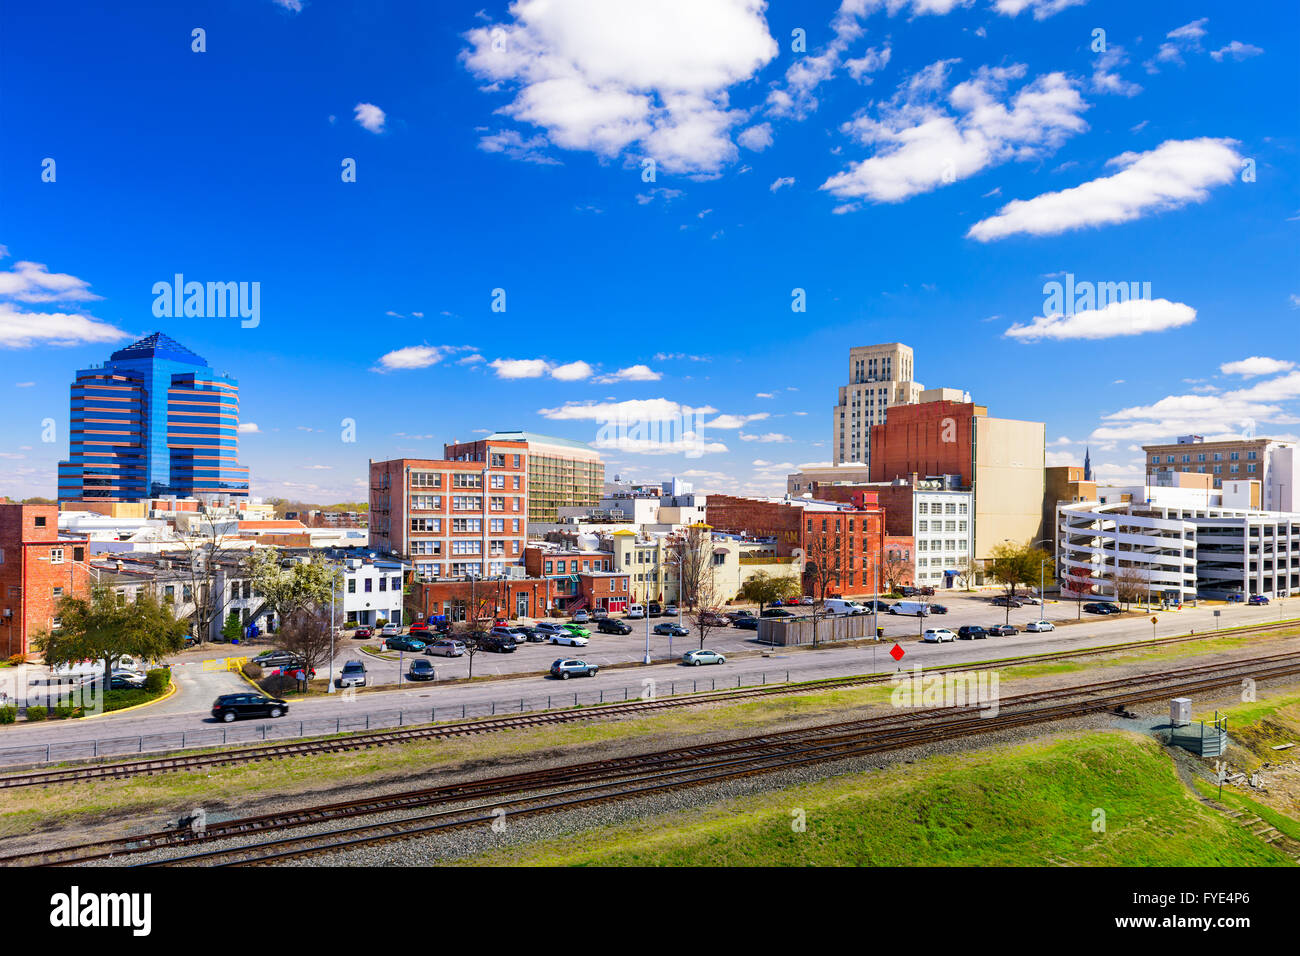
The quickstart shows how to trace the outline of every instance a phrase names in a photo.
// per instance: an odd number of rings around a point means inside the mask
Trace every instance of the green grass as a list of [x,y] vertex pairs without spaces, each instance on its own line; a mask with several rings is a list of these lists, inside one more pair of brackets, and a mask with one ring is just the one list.
[[1221,793],[1216,785],[1208,781],[1198,779],[1194,782],[1198,792],[1227,806],[1247,812],[1252,812],[1292,839],[1300,840],[1300,822],[1227,787]]
[[[695,810],[661,815],[543,845],[495,851],[463,862],[496,865],[815,866],[1032,866],[1054,864],[1101,866],[1238,866],[1289,865],[1289,858],[1258,841],[1189,795],[1155,741],[1115,730],[956,756],[936,757],[878,772],[847,775],[778,791],[729,800]],[[1105,811],[1105,832],[1094,832],[1095,810]],[[792,830],[795,811],[805,814],[806,832]]]

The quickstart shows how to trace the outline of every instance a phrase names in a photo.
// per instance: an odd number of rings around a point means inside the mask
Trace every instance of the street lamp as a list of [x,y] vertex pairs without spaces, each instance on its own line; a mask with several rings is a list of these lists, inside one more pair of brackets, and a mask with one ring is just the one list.
[[336,605],[338,580],[332,574],[331,579],[331,626],[330,630],[331,640],[330,644],[331,650],[329,665],[329,676],[327,688],[327,693],[332,694],[335,690],[333,674],[333,666],[335,655]]

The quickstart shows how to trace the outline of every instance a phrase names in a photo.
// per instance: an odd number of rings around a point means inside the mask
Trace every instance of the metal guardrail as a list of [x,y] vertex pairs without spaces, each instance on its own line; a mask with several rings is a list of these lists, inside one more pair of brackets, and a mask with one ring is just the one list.
[[293,720],[283,718],[160,733],[35,744],[30,746],[0,749],[0,766],[26,766],[103,757],[116,757],[217,747],[229,744],[269,742],[363,731],[387,729],[471,718],[497,716],[690,694],[789,683],[789,670],[703,676],[660,681],[647,678],[638,685],[584,691],[579,688],[570,693],[566,682],[565,691],[451,706],[395,709],[361,714]]

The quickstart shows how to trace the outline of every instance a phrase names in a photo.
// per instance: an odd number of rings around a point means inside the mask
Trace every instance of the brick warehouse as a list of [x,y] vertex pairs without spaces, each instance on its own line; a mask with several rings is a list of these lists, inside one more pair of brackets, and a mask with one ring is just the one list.
[[445,613],[453,620],[464,620],[464,607],[477,603],[482,606],[481,619],[500,617],[547,617],[549,612],[566,615],[579,608],[602,609],[615,613],[625,612],[629,594],[627,574],[600,572],[578,572],[576,581],[551,577],[507,578],[484,581],[432,581],[416,585],[417,602],[422,618]]
[[[719,531],[774,539],[778,556],[787,556],[798,550],[809,561],[809,555],[826,550],[832,566],[838,568],[838,576],[827,586],[827,595],[872,593],[878,580],[883,584],[884,576],[882,566],[885,555],[895,551],[909,569],[896,583],[907,584],[912,580],[913,545],[911,536],[887,534],[885,514],[875,493],[856,491],[850,502],[834,503],[817,501],[744,498],[711,494],[707,501],[708,524]],[[804,593],[813,593],[816,576],[805,572],[803,581]]]
[[37,632],[57,626],[55,613],[58,602],[64,596],[86,596],[89,592],[89,569],[85,562],[87,538],[59,537],[57,507],[53,505],[23,505],[0,500],[0,647],[6,657],[30,653],[30,640]]

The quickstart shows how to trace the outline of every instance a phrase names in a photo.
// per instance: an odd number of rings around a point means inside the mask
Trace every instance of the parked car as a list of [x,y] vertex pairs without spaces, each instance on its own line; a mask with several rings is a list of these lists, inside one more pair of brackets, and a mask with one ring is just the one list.
[[570,623],[562,625],[563,630],[576,637],[586,638],[590,638],[590,630],[580,625]]
[[578,610],[573,615],[570,622],[577,624],[585,624],[591,622],[591,615],[585,610]]
[[992,598],[990,602],[993,606],[1003,607],[1018,608],[1022,607],[1022,603],[1019,599],[1007,597],[1003,595]]
[[415,658],[411,662],[406,675],[407,679],[414,681],[432,680],[435,676],[435,670],[432,662],[427,661],[422,658]]
[[736,610],[734,611],[726,612],[725,616],[735,625],[739,619],[753,617],[752,611],[744,610]]
[[551,644],[574,646],[585,646],[590,642],[587,637],[566,630],[559,633],[552,634],[549,639]]
[[932,628],[925,630],[923,637],[924,642],[934,643],[951,642],[955,640],[956,636],[951,630],[944,628]]
[[901,586],[896,588],[896,592],[905,598],[913,597],[919,594],[920,592],[918,588],[911,586]]
[[517,650],[518,643],[513,636],[490,633],[480,637],[477,642],[477,646],[481,650],[494,653],[511,653]]
[[648,604],[647,616],[652,617],[657,617],[662,616],[663,612],[660,603],[651,600]]
[[628,619],[641,619],[646,616],[644,607],[639,604],[629,604],[624,616]]
[[929,610],[931,614],[947,614],[949,611],[948,607],[940,604],[930,603],[929,606]]
[[661,623],[654,626],[653,630],[655,634],[677,637],[684,637],[689,635],[689,630],[683,626],[673,623]]
[[1119,608],[1112,604],[1100,602],[1094,602],[1092,603],[1084,604],[1082,610],[1089,613],[1109,615],[1121,613]]
[[988,633],[982,626],[960,626],[957,633],[958,638],[963,640],[972,639],[984,639],[988,637]]
[[572,676],[582,676],[595,677],[599,669],[598,665],[589,663],[580,659],[571,659],[560,659],[553,662],[550,669],[551,676],[558,679],[565,680]]
[[764,609],[760,615],[765,618],[788,618],[796,616],[793,613],[782,608],[769,608]]
[[890,606],[887,602],[879,600],[870,600],[859,603],[866,613],[874,611],[878,613],[889,611]]
[[701,612],[698,619],[700,624],[706,627],[726,627],[731,625],[733,619],[729,616],[712,612]]
[[535,626],[527,626],[519,628],[523,633],[517,636],[517,640],[530,643],[543,643],[549,640],[549,633],[541,631]]
[[1048,621],[1042,620],[1031,622],[1024,628],[1028,632],[1046,632],[1055,630],[1054,624]]
[[378,634],[382,637],[399,636],[402,632],[400,624],[390,622],[383,625]]
[[266,671],[273,671],[303,666],[305,662],[298,656],[288,651],[273,649],[261,653],[254,657],[251,662]]
[[733,626],[739,629],[759,630],[759,619],[752,616],[744,616],[734,619]]
[[396,650],[410,652],[418,652],[423,650],[426,646],[426,642],[422,640],[405,636],[386,637],[385,644],[389,650]]
[[116,671],[110,677],[108,689],[115,690],[142,689],[145,686],[146,680],[144,676],[131,672],[121,673]]
[[211,713],[215,719],[225,722],[232,722],[237,719],[247,717],[265,717],[278,718],[288,712],[288,704],[283,700],[250,693],[220,695],[213,703]]
[[686,652],[682,657],[683,664],[690,666],[699,666],[709,664],[723,664],[726,660],[725,656],[717,652],[706,649],[699,649]]
[[826,613],[834,615],[856,615],[869,613],[865,607],[857,602],[838,598],[830,598],[825,601],[824,606]]
[[367,686],[367,674],[364,662],[354,660],[345,662],[340,674],[335,680],[336,687],[343,688],[358,686]]
[[518,642],[527,642],[529,634],[529,628],[518,625],[497,625],[492,628],[490,633],[502,636],[507,636],[512,638]]
[[679,609],[677,605],[671,603],[664,606],[663,610],[664,616],[675,617],[679,615]]
[[621,635],[627,635],[632,633],[632,627],[623,621],[611,618],[602,618],[597,623],[597,630],[603,633],[609,633]]
[[929,606],[927,602],[906,601],[899,601],[889,607],[889,614],[896,615],[927,616],[930,612]]
[[463,655],[466,650],[465,645],[460,641],[444,638],[435,641],[427,646],[424,651],[426,655],[450,657],[458,657]]
[[1251,605],[1265,605],[1269,604],[1269,598],[1266,596],[1258,594],[1254,595],[1251,595],[1247,603]]
[[542,621],[534,625],[534,630],[546,635],[548,640],[552,635],[567,633],[564,625],[554,621]]
[[798,599],[797,603],[802,606],[813,606],[816,602],[815,598],[809,595],[805,595]]
[[368,639],[373,637],[373,629],[368,626],[361,626],[356,629],[352,635],[354,639]]
[[1019,633],[1018,628],[1012,625],[1004,624],[997,624],[986,628],[988,634],[994,636],[1011,636]]
[[609,611],[604,608],[594,608],[590,613],[593,621],[598,621],[607,618],[609,615]]
[[919,596],[933,596],[935,593],[935,588],[932,586],[923,586],[918,589]]
[[408,629],[408,634],[412,636],[417,636],[424,637],[430,635],[430,630],[428,622],[422,621],[418,621],[411,624]]
[[1016,599],[1025,605],[1042,606],[1043,602],[1041,598],[1030,595],[1025,595]]

